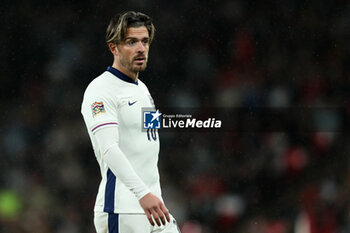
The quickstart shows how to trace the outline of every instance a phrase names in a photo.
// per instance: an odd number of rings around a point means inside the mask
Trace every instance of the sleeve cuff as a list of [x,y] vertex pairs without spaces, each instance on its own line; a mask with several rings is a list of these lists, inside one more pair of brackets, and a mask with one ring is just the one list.
[[137,199],[139,200],[143,198],[143,197],[149,193],[150,193],[150,191],[147,187],[143,190],[142,191],[142,192],[136,194]]

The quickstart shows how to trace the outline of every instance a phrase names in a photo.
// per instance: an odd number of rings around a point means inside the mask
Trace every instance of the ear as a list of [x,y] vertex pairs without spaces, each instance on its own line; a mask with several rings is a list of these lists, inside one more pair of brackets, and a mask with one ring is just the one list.
[[109,43],[108,46],[110,50],[110,51],[113,55],[117,55],[118,54],[117,49],[117,45],[114,43]]

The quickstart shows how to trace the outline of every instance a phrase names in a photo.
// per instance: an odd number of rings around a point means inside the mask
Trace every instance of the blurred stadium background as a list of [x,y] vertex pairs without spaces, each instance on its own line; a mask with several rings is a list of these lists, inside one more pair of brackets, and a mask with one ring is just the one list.
[[[92,211],[100,175],[80,112],[83,91],[91,80],[105,70],[113,61],[104,42],[104,33],[111,15],[128,10],[142,11],[152,17],[157,30],[155,40],[151,47],[148,68],[140,77],[148,86],[157,106],[205,107],[291,107],[296,106],[349,107],[350,4],[347,0],[319,1],[315,0],[251,1],[238,0],[208,1],[189,0],[169,1],[153,0],[105,1],[15,1],[3,0],[0,9],[0,78],[0,102],[3,107],[0,124],[0,232],[63,233],[94,232]],[[335,125],[335,130],[324,132],[273,131],[269,132],[181,133],[161,133],[161,149],[159,165],[164,198],[168,207],[178,220],[183,233],[343,233],[350,232],[350,172],[348,124],[341,123],[337,114],[316,115],[317,123]]]

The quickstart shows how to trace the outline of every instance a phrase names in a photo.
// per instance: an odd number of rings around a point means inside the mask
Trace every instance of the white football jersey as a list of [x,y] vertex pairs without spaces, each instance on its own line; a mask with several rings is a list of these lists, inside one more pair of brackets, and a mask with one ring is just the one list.
[[155,108],[152,98],[147,88],[143,82],[139,80],[135,82],[124,74],[109,66],[107,70],[89,84],[85,92],[81,110],[92,144],[96,158],[99,164],[102,177],[98,192],[94,210],[99,212],[120,213],[144,213],[136,197],[113,173],[102,159],[102,153],[99,148],[93,134],[104,127],[115,127],[119,134],[119,148],[126,156],[136,173],[154,195],[158,196],[162,201],[157,163],[159,150],[159,138],[158,133],[153,131],[152,137],[146,132],[142,132],[142,108]]

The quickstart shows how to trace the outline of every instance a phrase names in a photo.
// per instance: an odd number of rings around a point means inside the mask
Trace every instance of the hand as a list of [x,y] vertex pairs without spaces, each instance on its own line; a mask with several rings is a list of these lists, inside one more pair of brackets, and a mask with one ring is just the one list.
[[[164,226],[166,224],[165,217],[169,223],[170,222],[170,218],[168,209],[167,209],[162,201],[156,196],[151,193],[149,193],[139,200],[141,206],[144,210],[151,225],[153,226],[155,225],[153,221],[154,218],[156,222],[158,226],[161,226],[161,222]],[[152,220],[152,215],[154,217],[153,218]]]

